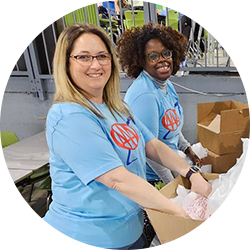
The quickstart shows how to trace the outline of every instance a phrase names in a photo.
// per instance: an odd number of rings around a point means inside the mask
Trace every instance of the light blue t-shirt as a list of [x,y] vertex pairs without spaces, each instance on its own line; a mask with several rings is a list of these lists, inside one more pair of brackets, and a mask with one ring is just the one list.
[[[134,114],[153,134],[157,138],[166,144],[171,148],[176,151],[178,150],[179,135],[183,126],[183,109],[179,103],[178,96],[170,80],[168,80],[166,87],[166,94],[161,90],[153,80],[152,78],[147,75],[143,70],[138,77],[134,80],[132,84],[127,91],[124,99],[126,103],[128,103]],[[150,181],[160,179],[153,170],[147,165],[147,180]]]
[[137,240],[142,233],[143,227],[142,209],[138,204],[123,195],[117,191],[106,186],[96,181],[95,178],[115,168],[123,165],[131,172],[145,179],[146,175],[145,143],[154,137],[150,131],[139,121],[117,115],[115,120],[105,104],[100,105],[96,104],[106,119],[99,118],[86,108],[74,103],[59,103],[53,105],[48,114],[47,119],[46,137],[50,153],[50,172],[52,180],[52,186],[53,200],[46,215],[45,214],[44,220],[61,232],[77,240],[90,245],[105,248],[117,248],[129,245]]

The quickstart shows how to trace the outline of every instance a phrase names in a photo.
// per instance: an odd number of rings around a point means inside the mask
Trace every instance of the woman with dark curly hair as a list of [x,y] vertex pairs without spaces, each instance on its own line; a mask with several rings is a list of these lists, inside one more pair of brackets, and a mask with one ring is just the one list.
[[[130,106],[134,114],[157,138],[166,144],[175,151],[181,150],[189,157],[194,164],[200,166],[200,160],[192,150],[190,144],[184,137],[181,131],[183,124],[183,111],[178,99],[178,95],[169,79],[171,75],[175,75],[179,69],[181,63],[185,60],[187,43],[186,37],[179,32],[168,27],[159,24],[155,25],[150,23],[140,27],[135,27],[123,33],[122,37],[119,41],[117,46],[121,66],[129,77],[136,78],[126,93],[125,100]],[[147,180],[153,184],[161,179],[163,182],[167,183],[173,179],[173,176],[169,170],[158,164],[148,159],[147,174]]]

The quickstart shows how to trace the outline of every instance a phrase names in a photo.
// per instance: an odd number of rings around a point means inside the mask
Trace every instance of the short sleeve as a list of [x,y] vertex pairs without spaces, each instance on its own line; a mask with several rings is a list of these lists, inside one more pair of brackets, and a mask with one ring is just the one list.
[[59,122],[55,125],[52,134],[46,136],[51,136],[51,145],[53,153],[64,161],[72,170],[82,182],[86,185],[97,177],[123,164],[111,144],[106,134],[98,120],[89,114],[78,112],[80,113],[75,113],[69,114],[61,118]]
[[146,143],[153,139],[154,137],[155,139],[155,137],[149,129],[137,118],[135,118],[135,121],[138,128],[142,134],[144,138],[145,142]]
[[130,108],[132,109],[134,116],[138,118],[153,134],[154,136],[158,138],[159,130],[159,113],[157,101],[155,95],[152,93],[146,93],[139,96],[135,99],[133,103],[130,104]]

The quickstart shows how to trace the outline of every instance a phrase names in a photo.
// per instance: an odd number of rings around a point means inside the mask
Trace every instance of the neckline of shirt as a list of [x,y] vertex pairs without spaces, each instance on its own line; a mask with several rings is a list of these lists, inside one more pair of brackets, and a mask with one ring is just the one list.
[[166,95],[167,93],[167,87],[166,89],[167,85],[168,79],[164,80],[163,81],[155,78],[150,75],[147,71],[143,70],[144,74],[148,76],[151,80],[153,80],[160,90],[164,92]]

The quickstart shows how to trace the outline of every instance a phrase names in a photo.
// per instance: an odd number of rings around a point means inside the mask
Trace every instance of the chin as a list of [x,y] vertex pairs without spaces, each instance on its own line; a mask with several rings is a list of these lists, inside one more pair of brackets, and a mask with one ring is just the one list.
[[168,80],[167,79],[171,76],[169,75],[165,76],[160,76],[156,78],[162,81]]

